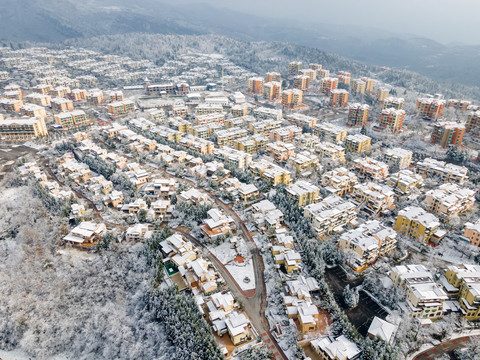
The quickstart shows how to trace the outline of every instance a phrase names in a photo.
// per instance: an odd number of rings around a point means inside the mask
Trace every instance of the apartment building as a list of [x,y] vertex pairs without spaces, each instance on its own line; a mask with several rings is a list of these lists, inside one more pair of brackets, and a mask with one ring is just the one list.
[[288,160],[289,159],[294,156],[295,152],[295,146],[291,143],[286,143],[278,141],[276,142],[267,144],[266,150],[268,155],[274,158],[275,161],[279,162],[283,162]]
[[287,195],[293,199],[297,204],[300,207],[314,203],[320,201],[320,189],[315,185],[303,180],[298,180],[296,183],[288,185],[286,188]]
[[273,81],[264,84],[263,93],[264,96],[267,100],[272,101],[280,101],[282,98],[282,87],[281,82]]
[[[383,103],[386,98],[389,97],[389,90],[388,88],[380,87],[377,91],[377,98],[378,102],[382,102]],[[388,106],[386,107],[390,107],[392,106]]]
[[286,116],[287,120],[291,123],[292,123],[301,128],[305,126],[313,129],[313,128],[317,123],[318,119],[315,117],[299,113],[294,113]]
[[237,104],[233,106],[232,105],[231,112],[232,116],[236,118],[239,117],[247,116],[248,114],[248,106],[245,104]]
[[104,102],[104,96],[102,91],[98,89],[93,89],[88,92],[86,98],[88,102],[92,104],[97,106],[103,104]]
[[345,148],[339,145],[329,142],[322,142],[315,145],[315,149],[318,154],[319,152],[319,157],[322,161],[342,164],[346,162],[345,155]]
[[282,105],[285,110],[291,110],[298,109],[304,107],[303,102],[303,91],[298,89],[290,89],[282,91]]
[[310,83],[316,80],[317,76],[317,71],[309,68],[307,69],[302,69],[300,72],[300,74],[304,76],[308,76],[309,78],[309,83]]
[[347,126],[357,127],[358,126],[363,126],[367,124],[370,106],[365,104],[354,103],[349,105],[349,112],[347,118]]
[[212,113],[210,114],[201,114],[203,115],[197,114],[195,117],[195,123],[199,125],[203,125],[213,123],[223,124],[225,121],[225,114],[223,113]]
[[250,93],[257,94],[262,94],[264,90],[264,78],[260,77],[252,77],[248,79],[248,90]]
[[[72,100],[76,102],[83,101],[87,100],[87,94],[88,94],[87,90],[83,89],[73,89],[69,95],[69,96]],[[123,101],[123,98],[122,99]]]
[[467,117],[466,125],[465,125],[467,133],[471,133],[475,135],[475,136],[479,136],[480,134],[480,110],[476,110],[478,111],[471,111]]
[[445,108],[446,102],[445,100],[441,100],[432,98],[418,98],[416,104],[416,108],[420,117],[424,119],[429,120],[435,121],[442,117],[444,108]]
[[440,223],[437,217],[421,208],[414,206],[409,206],[399,211],[397,216],[394,227],[396,231],[408,236],[420,242],[426,243],[430,242],[436,244],[445,236],[446,232],[439,229]]
[[250,122],[248,124],[248,129],[254,134],[258,134],[266,136],[272,131],[281,127],[282,125],[282,121],[278,120],[262,120],[264,121]]
[[467,211],[472,210],[475,200],[475,191],[467,188],[463,188],[456,184],[452,183],[446,183],[433,190],[428,191],[424,200],[425,208],[429,211],[441,217],[448,217],[452,215],[462,215]]
[[433,275],[424,265],[416,264],[412,264],[408,265],[401,265],[393,266],[390,273],[390,278],[395,286],[404,289],[412,285],[433,282]]
[[233,128],[215,130],[214,132],[213,132],[216,138],[217,145],[219,146],[223,146],[227,145],[229,146],[233,145],[234,141],[241,138],[248,136],[248,131],[244,129],[237,127],[231,127]]
[[[355,229],[349,230],[341,235],[338,242],[338,248],[345,253],[347,264],[359,273],[363,271],[373,264],[378,258],[392,254],[395,250],[397,241],[397,233],[391,228],[383,225],[377,220],[370,220]],[[354,250],[351,252],[346,250]]]
[[480,266],[476,265],[462,265],[452,265],[448,266],[445,272],[445,278],[450,286],[444,288],[449,295],[456,295],[461,308],[461,310],[463,317],[469,320],[480,320]]
[[70,99],[60,98],[52,98],[51,100],[51,104],[52,110],[58,112],[69,111],[73,111],[74,107],[73,103]]
[[297,74],[303,69],[303,65],[302,62],[298,61],[294,61],[289,63],[289,73],[292,74]]
[[361,77],[361,79],[366,85],[366,89],[365,89],[367,93],[371,94],[373,92],[373,88],[375,81],[374,79],[365,77]]
[[340,83],[347,85],[350,85],[351,79],[351,73],[350,73],[346,71],[338,71],[337,75]]
[[67,86],[58,86],[56,87],[51,89],[49,93],[52,97],[57,98],[66,98],[71,91],[71,89]]
[[397,194],[402,195],[407,195],[411,193],[415,189],[420,189],[424,186],[423,178],[419,175],[410,170],[405,169],[391,175],[387,180],[387,185],[391,186]]
[[461,144],[463,140],[463,136],[465,132],[466,128],[464,124],[460,123],[452,122],[439,122],[434,124],[431,139],[432,144],[438,144],[444,148],[450,146],[448,145],[453,145],[457,146]]
[[309,69],[311,69],[317,72],[317,78],[320,74],[321,69],[322,71],[322,66],[321,64],[311,63],[309,65]]
[[[203,115],[210,114],[223,113],[224,109],[222,105],[218,104],[206,103],[201,103],[195,107],[195,111],[197,115]],[[182,112],[189,109],[186,107],[182,107]]]
[[348,102],[348,98],[349,94],[347,90],[343,89],[332,89],[330,93],[330,97],[329,106],[333,108],[342,108],[347,106]]
[[441,161],[431,158],[426,158],[422,161],[417,162],[416,167],[416,172],[426,178],[434,177],[439,179],[444,182],[450,182],[459,184],[463,184],[467,178],[468,169],[465,167],[452,164]]
[[[328,96],[330,96],[331,92],[336,89],[338,88],[338,79],[339,78],[326,76],[327,77],[322,77],[320,85],[323,93]],[[322,70],[322,74],[324,71],[326,70]]]
[[282,115],[283,117],[282,110],[280,109],[274,109],[262,107],[257,107],[259,108],[254,109],[254,117],[259,120],[266,120],[270,119],[277,120],[282,120]]
[[0,138],[6,141],[22,141],[29,140],[36,137],[40,137],[47,136],[48,132],[46,127],[44,118],[7,118],[0,121]]
[[397,110],[393,108],[386,108],[388,109],[383,109],[380,115],[379,124],[373,129],[383,131],[381,130],[386,130],[392,133],[396,133],[402,128],[405,115],[405,110]]
[[302,129],[294,125],[290,125],[290,126],[283,127],[276,129],[272,130],[269,135],[270,139],[273,141],[289,142],[293,142],[296,138],[302,134]]
[[36,93],[44,95],[49,95],[50,91],[53,87],[52,85],[48,84],[40,84],[36,86],[31,89]]
[[271,82],[281,82],[281,74],[277,72],[267,72],[266,75],[265,80],[266,78],[266,83]]
[[244,169],[248,167],[252,161],[252,156],[248,153],[231,148],[231,147],[224,146],[219,149],[215,149],[214,152],[215,158],[223,162],[227,166],[229,166],[235,169]]
[[31,117],[39,117],[46,118],[47,114],[45,108],[41,106],[34,104],[25,104],[20,107],[20,113],[26,116]]
[[361,94],[361,95],[365,94],[366,90],[366,82],[361,79],[353,79],[351,83],[351,91],[355,94]]
[[359,177],[372,180],[385,180],[388,176],[388,165],[383,162],[374,159],[369,157],[356,159],[355,158],[353,168],[359,175]]
[[314,170],[318,165],[319,161],[317,156],[309,151],[301,151],[303,152],[296,153],[290,160],[294,166],[297,174],[305,174]]
[[313,129],[313,133],[318,136],[325,141],[329,141],[336,144],[345,141],[346,137],[347,137],[347,133],[346,129],[329,123],[317,123]]
[[397,110],[402,110],[405,102],[404,98],[396,97],[390,96],[392,97],[386,97],[383,101],[383,109],[386,109],[393,108]]
[[29,102],[37,105],[46,107],[47,106],[51,106],[51,96],[49,95],[42,94],[36,93],[32,93],[26,96],[25,95],[25,100]]
[[1,99],[0,97],[0,103],[5,110],[6,111],[10,113],[19,113],[20,111],[20,107],[24,104],[22,100],[10,99],[5,99],[7,98]]
[[433,282],[429,282],[427,283],[420,283],[411,285],[406,289],[407,299],[407,307],[411,312],[412,317],[422,319],[436,320],[443,317],[443,304],[449,298],[441,286]]
[[108,113],[115,117],[122,116],[134,111],[135,110],[135,106],[133,101],[129,100],[123,100],[125,101],[113,102],[107,105]]
[[348,225],[352,221],[356,219],[358,210],[354,204],[335,195],[331,195],[319,202],[305,206],[304,211],[304,216],[310,219],[316,232],[319,237],[333,233],[342,231],[344,226]]
[[351,135],[348,135],[345,140],[345,146],[346,150],[352,152],[359,153],[370,150],[371,142],[371,138],[365,135],[361,134],[355,134]]
[[408,169],[410,166],[413,153],[411,151],[400,148],[388,148],[384,150],[384,160],[387,164],[393,168],[400,169]]
[[310,76],[298,75],[294,77],[294,80],[293,85],[295,89],[302,90],[306,90],[309,88],[310,82]]
[[[252,154],[258,151],[255,140],[254,139],[249,137],[244,137],[246,138],[239,139],[234,141],[234,148],[237,150],[245,152],[249,154]],[[265,137],[265,146],[268,141],[267,137],[266,139]]]
[[456,110],[467,111],[468,109],[472,104],[472,103],[473,102],[464,100],[458,99],[449,99],[447,102],[446,107],[449,108],[453,108]]
[[395,208],[394,192],[391,187],[371,182],[364,183],[355,185],[349,198],[356,202],[359,207],[363,205],[363,210],[372,216],[377,216],[389,212]]
[[321,179],[321,184],[324,189],[330,194],[339,196],[343,197],[347,194],[352,192],[355,186],[359,183],[357,177],[355,173],[350,171],[343,167],[339,167],[324,173]]
[[111,90],[113,91],[109,91],[106,95],[107,101],[110,102],[124,101],[124,95],[122,91],[118,90]]
[[276,186],[281,183],[285,184],[289,184],[291,181],[291,175],[289,171],[284,168],[277,165],[265,159],[261,159],[250,163],[249,168],[250,172],[254,175],[262,178],[269,182],[272,186]]
[[273,257],[274,259],[274,263],[278,266],[283,266],[286,272],[289,273],[296,271],[300,271],[301,267],[301,258],[300,254],[296,251],[292,249],[281,246],[276,245],[271,248]]
[[467,240],[470,245],[476,246],[480,246],[480,219],[478,219],[475,223],[467,222],[465,225],[463,236]]
[[62,129],[70,129],[74,127],[79,127],[87,125],[87,120],[86,113],[82,110],[76,110],[69,112],[62,112],[54,116],[54,121],[55,119],[56,124],[62,127]]

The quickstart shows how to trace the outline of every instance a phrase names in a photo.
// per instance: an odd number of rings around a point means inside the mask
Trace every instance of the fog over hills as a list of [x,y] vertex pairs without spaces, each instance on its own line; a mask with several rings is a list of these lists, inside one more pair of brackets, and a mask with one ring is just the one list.
[[261,17],[226,9],[222,9],[206,4],[174,5],[155,0],[128,1],[124,0],[89,0],[81,2],[75,2],[71,0],[20,0],[14,1],[0,0],[0,5],[3,10],[0,16],[0,40],[55,42],[71,38],[134,32],[173,34],[220,34],[243,40],[285,41],[313,47],[371,64],[398,67],[418,72],[438,80],[461,83],[472,86],[480,86],[480,46],[456,44],[444,45],[432,40],[411,35],[402,35],[383,31],[378,29],[353,26],[330,25],[322,22],[321,15],[318,23],[299,23],[290,20]]

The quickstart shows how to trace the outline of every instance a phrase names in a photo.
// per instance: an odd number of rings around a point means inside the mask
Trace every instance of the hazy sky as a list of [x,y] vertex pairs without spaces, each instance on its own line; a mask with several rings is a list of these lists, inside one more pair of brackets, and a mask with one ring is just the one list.
[[461,42],[473,44],[480,44],[480,23],[478,19],[480,12],[480,1],[476,0],[402,0],[398,1],[382,0],[240,0],[205,0],[201,1],[189,0],[175,0],[171,3],[190,2],[201,2],[263,16],[292,18],[298,20],[316,21],[324,23],[360,25],[386,29],[393,32],[415,34],[421,35],[443,43],[456,42]]

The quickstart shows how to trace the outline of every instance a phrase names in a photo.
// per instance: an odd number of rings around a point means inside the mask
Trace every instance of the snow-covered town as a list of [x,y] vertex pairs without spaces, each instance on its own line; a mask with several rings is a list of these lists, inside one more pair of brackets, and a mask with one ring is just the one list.
[[[177,359],[332,359],[430,359],[430,352],[446,354],[453,341],[466,342],[480,335],[480,251],[479,166],[480,102],[424,92],[414,86],[389,83],[378,74],[293,55],[265,60],[268,72],[262,73],[239,63],[223,51],[200,51],[178,41],[178,53],[159,62],[72,46],[58,47],[36,46],[14,49],[0,46],[0,175],[2,183],[1,236],[8,244],[0,249],[6,260],[0,268],[15,286],[0,277],[0,288],[14,299],[28,297],[23,309],[13,302],[0,304],[0,314],[11,314],[15,320],[0,322],[0,329],[16,338],[6,350],[14,350],[18,345],[37,358],[63,358],[65,346],[49,344],[46,338],[62,331],[65,344],[77,344],[76,335],[97,337],[104,312],[117,311],[119,336],[105,331],[104,342],[123,341],[136,330],[146,343],[168,342],[161,350],[133,350],[137,343],[111,354],[112,358]],[[45,315],[57,307],[86,325],[80,331]],[[30,292],[49,299],[50,306],[35,311]],[[15,267],[9,254],[21,246],[23,267]],[[28,271],[42,285],[30,290],[24,281]],[[114,351],[92,342],[92,350],[75,349],[79,359],[83,351]],[[69,283],[79,283],[79,290],[71,291]],[[128,310],[118,309],[117,303],[127,303]],[[83,294],[97,280],[91,295]],[[131,321],[142,324],[139,331]]]

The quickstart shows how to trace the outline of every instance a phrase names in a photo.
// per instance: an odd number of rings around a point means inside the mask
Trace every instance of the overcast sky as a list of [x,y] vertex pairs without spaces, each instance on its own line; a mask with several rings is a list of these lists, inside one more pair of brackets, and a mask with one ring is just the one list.
[[391,32],[415,34],[427,37],[443,43],[456,42],[462,42],[472,44],[480,44],[480,0],[401,0],[397,1],[383,0],[241,0],[170,0],[174,3],[201,2],[263,16],[278,17],[284,17],[299,20],[317,21],[324,23],[347,24],[369,26],[390,30]]

